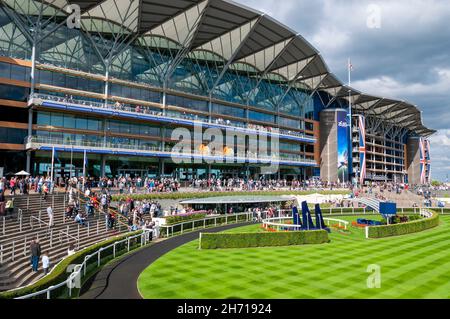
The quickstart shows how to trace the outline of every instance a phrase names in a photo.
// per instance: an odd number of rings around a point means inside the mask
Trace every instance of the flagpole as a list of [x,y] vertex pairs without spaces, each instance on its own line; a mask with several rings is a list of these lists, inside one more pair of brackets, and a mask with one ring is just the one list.
[[[350,153],[350,157],[352,161],[350,164],[353,171],[353,141],[352,136],[353,138],[352,131],[352,110],[351,91],[351,87],[350,89],[351,83],[351,73],[352,67],[350,58],[348,58],[348,87],[349,87],[348,91],[349,111],[349,116],[350,118],[349,122],[350,124],[349,128],[350,146],[351,144]],[[356,188],[358,188],[358,182],[357,180],[358,176],[358,172],[356,170]],[[351,176],[349,176],[350,181],[351,183]]]
[[71,154],[70,169],[70,180],[72,177],[73,161],[73,144],[71,147]]
[[52,156],[51,169],[50,176],[51,174],[50,188],[50,192],[53,193],[53,185],[54,169],[54,165],[55,149],[53,145],[52,150]]
[[86,150],[84,150],[84,154],[83,167],[83,180],[82,189],[84,192],[85,188],[85,183],[86,167]]

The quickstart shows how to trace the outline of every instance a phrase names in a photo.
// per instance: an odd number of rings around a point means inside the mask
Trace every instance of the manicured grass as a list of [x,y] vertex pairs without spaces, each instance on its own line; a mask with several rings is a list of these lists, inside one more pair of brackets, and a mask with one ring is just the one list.
[[[319,245],[273,248],[230,249],[218,250],[198,250],[198,240],[191,242],[163,256],[143,272],[138,281],[139,290],[144,297],[150,299],[162,299],[177,298],[181,299],[256,298],[297,298],[301,299],[324,298],[450,298],[450,216],[441,216],[441,225],[437,228],[419,233],[392,238],[366,240],[362,229],[351,228],[351,233],[346,235],[333,231],[330,235],[331,243]],[[367,284],[368,275],[367,268],[371,263],[381,266],[381,289],[368,289]],[[251,231],[261,231],[258,226],[254,225],[232,230],[232,232]],[[356,220],[357,217],[342,217],[341,219]]]

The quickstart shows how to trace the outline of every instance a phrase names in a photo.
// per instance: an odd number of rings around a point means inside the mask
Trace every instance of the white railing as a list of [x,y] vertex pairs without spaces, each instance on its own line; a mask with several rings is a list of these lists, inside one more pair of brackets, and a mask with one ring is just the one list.
[[[281,228],[298,229],[302,226],[298,225],[292,224],[287,224],[281,223],[288,219],[292,220],[292,217],[286,216],[288,217],[279,217],[271,218],[263,220],[263,226],[267,227],[268,226],[273,226],[277,227],[278,232]],[[348,228],[349,222],[343,220],[331,218],[323,218],[325,223],[325,225],[330,226],[332,221],[333,222],[338,223],[339,227],[343,227],[346,229]],[[317,219],[313,216],[310,217],[314,220]],[[314,225],[311,226],[314,227]]]
[[184,152],[169,150],[162,151],[160,147],[116,143],[103,141],[99,142],[78,140],[74,140],[50,137],[38,136],[29,136],[25,138],[26,149],[32,149],[39,148],[43,146],[51,147],[58,145],[68,148],[77,147],[81,147],[85,149],[100,150],[114,150],[118,152],[147,152],[156,153],[163,155],[177,157],[188,157],[192,156],[197,157],[202,157],[206,159],[210,157],[225,160],[233,161],[257,160],[270,162],[272,161],[283,162],[283,161],[309,164],[313,164],[317,163],[313,160],[295,156],[279,156],[279,154],[275,154],[271,156],[259,156],[259,154],[248,153],[246,154],[236,154],[239,156],[211,155],[211,153],[196,153],[189,150],[184,150]]
[[315,137],[307,136],[299,132],[282,129],[279,130],[275,129],[273,131],[262,126],[255,125],[251,124],[247,127],[243,125],[229,121],[227,122],[221,119],[213,119],[210,123],[208,119],[203,119],[191,114],[173,113],[169,115],[164,115],[162,111],[154,111],[151,107],[143,106],[128,106],[121,103],[113,103],[104,104],[106,103],[85,100],[75,99],[68,97],[55,96],[47,94],[35,93],[30,96],[30,102],[35,99],[34,103],[39,103],[39,100],[68,104],[89,108],[107,109],[116,111],[120,111],[128,113],[136,113],[145,114],[161,118],[162,119],[184,119],[190,121],[194,124],[202,125],[206,124],[226,129],[231,127],[242,129],[247,132],[255,134],[261,133],[277,135],[283,136],[282,135],[307,139],[312,142],[316,141]]
[[[134,239],[140,238],[140,247],[147,245],[150,241],[149,235],[152,231],[144,231],[140,234],[130,236],[122,240],[117,241],[105,247],[101,247],[100,249],[93,253],[85,256],[83,263],[75,266],[72,272],[66,280],[56,285],[48,287],[48,288],[40,291],[16,298],[17,299],[28,299],[39,296],[45,295],[45,299],[51,299],[51,293],[55,290],[64,286],[66,286],[68,290],[68,296],[72,298],[72,290],[76,288],[81,288],[76,284],[81,283],[81,278],[86,276],[86,270],[88,263],[92,258],[96,258],[97,262],[97,269],[101,264],[101,252],[111,248],[113,249],[113,258],[116,258],[116,247],[118,244],[127,243],[127,252],[131,251],[130,245],[130,241]],[[51,270],[54,271],[56,266]]]
[[[252,221],[253,213],[248,212],[244,213],[232,214],[222,215],[218,215],[196,220],[187,221],[175,224],[167,225],[158,226],[166,231],[162,234],[168,238],[174,236],[174,228],[180,228],[179,232],[182,234],[189,231],[194,231],[200,229],[204,229],[208,227],[206,226],[214,227],[242,222],[243,223]],[[245,220],[243,219],[239,220],[239,216],[246,216]],[[218,222],[219,219],[225,219],[225,222]],[[210,224],[206,222],[213,220],[215,222]],[[185,227],[185,225],[191,226],[193,227]],[[201,226],[195,227],[196,224]]]

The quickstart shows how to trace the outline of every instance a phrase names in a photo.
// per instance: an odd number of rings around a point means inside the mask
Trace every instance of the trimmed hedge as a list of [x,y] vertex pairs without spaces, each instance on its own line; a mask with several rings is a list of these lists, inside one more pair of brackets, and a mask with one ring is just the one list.
[[193,213],[195,214],[185,215],[178,215],[168,216],[165,218],[166,222],[167,225],[171,225],[184,222],[191,221],[206,219],[207,215],[206,213]]
[[100,248],[108,246],[127,237],[139,234],[143,231],[134,232],[114,237],[86,248],[63,260],[54,268],[50,274],[30,286],[11,291],[1,292],[0,295],[0,299],[11,299],[43,290],[53,285],[56,285],[66,280],[70,274],[66,272],[69,265],[76,264],[81,264],[84,260],[85,256],[93,253],[100,249]]
[[243,194],[256,196],[263,195],[271,196],[286,195],[308,195],[317,193],[325,195],[345,195],[349,194],[349,191],[338,190],[328,191],[284,191],[256,191],[248,192],[244,191],[224,192],[187,192],[165,193],[138,194],[126,195],[116,195],[112,196],[112,200],[116,202],[121,200],[125,200],[130,197],[135,200],[142,200],[175,199],[194,199],[214,197],[227,196],[239,196]]
[[311,244],[320,244],[329,242],[328,233],[324,230],[316,230],[312,231],[277,232],[245,233],[201,233],[200,249],[212,249],[235,248],[268,247],[289,246]]
[[370,238],[382,238],[402,235],[419,232],[432,228],[439,226],[439,214],[433,211],[433,216],[430,218],[426,218],[405,223],[379,226],[369,227],[368,236]]

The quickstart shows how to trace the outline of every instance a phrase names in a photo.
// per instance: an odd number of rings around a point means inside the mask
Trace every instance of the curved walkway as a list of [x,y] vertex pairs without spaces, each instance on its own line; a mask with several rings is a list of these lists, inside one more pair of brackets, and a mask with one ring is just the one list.
[[83,287],[80,299],[142,299],[137,287],[137,281],[140,274],[155,261],[168,252],[198,238],[200,232],[208,232],[213,233],[253,224],[254,223],[243,223],[224,226],[212,229],[204,229],[167,239],[143,249],[110,264],[103,268],[86,283]]

